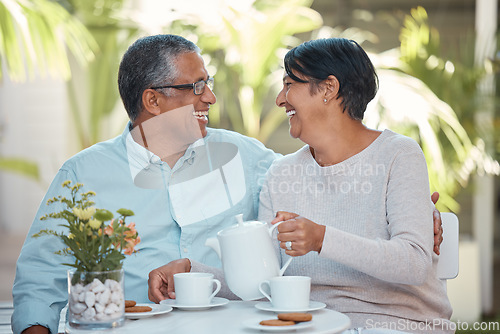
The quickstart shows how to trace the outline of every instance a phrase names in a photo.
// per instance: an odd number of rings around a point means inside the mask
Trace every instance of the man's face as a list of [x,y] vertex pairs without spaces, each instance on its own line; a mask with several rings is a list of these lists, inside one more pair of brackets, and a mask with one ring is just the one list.
[[[171,96],[167,97],[162,95],[161,108],[161,114],[170,110],[189,105],[193,105],[194,109],[193,117],[197,118],[202,136],[205,137],[207,133],[206,126],[208,123],[208,113],[210,105],[216,103],[216,97],[209,87],[205,85],[204,93],[195,96],[193,89],[182,89],[168,88]],[[174,85],[191,84],[203,80],[207,80],[209,76],[204,64],[202,57],[196,53],[186,53],[178,56],[176,60],[176,66],[179,74],[175,82],[169,84]]]

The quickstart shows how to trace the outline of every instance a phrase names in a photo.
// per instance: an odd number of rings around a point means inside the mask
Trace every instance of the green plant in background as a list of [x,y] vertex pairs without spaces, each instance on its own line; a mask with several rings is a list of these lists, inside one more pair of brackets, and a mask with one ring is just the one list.
[[441,197],[437,207],[441,210],[459,211],[459,204],[453,199],[461,187],[465,187],[472,173],[499,173],[499,165],[485,151],[484,146],[473,126],[473,114],[477,107],[478,83],[485,73],[484,67],[475,66],[470,56],[459,59],[447,59],[441,54],[439,36],[437,30],[429,26],[425,8],[419,7],[411,10],[411,15],[406,16],[400,35],[401,45],[399,49],[374,57],[380,62],[378,71],[381,83],[376,108],[377,113],[368,120],[371,125],[387,127],[416,139],[420,144],[427,159],[431,188],[440,192]]
[[236,8],[229,1],[217,11],[221,18],[211,20],[222,24],[212,25],[201,20],[193,22],[185,21],[178,22],[181,32],[191,31],[199,37],[198,44],[205,54],[211,55],[210,65],[217,68],[215,89],[218,101],[210,113],[211,126],[220,127],[227,127],[246,135],[256,138],[265,143],[273,132],[286,118],[284,113],[276,110],[274,100],[279,87],[281,86],[283,49],[300,43],[301,41],[293,36],[299,33],[309,32],[323,25],[321,15],[310,8],[311,0],[262,0],[258,1],[248,1],[248,6]]
[[[54,77],[69,79],[71,75],[68,49],[75,58],[80,66],[84,66],[94,58],[94,53],[97,48],[95,41],[84,26],[61,6],[53,1],[45,0],[0,0],[0,82],[6,74],[13,82],[22,82],[34,78],[35,73],[44,76],[48,74]],[[39,182],[39,175],[38,166],[30,160],[22,158],[0,157],[0,169],[26,176]]]
[[118,100],[117,77],[119,63],[122,55],[138,31],[136,25],[123,17],[124,0],[67,0],[63,2],[69,11],[83,22],[98,45],[99,49],[94,60],[90,62],[87,71],[80,76],[84,78],[74,78],[68,82],[68,94],[77,137],[80,148],[85,148],[110,136],[106,132],[105,125],[112,113]]
[[[65,79],[69,79],[71,72],[68,57],[68,48],[81,66],[85,65],[94,58],[94,52],[97,47],[94,40],[82,24],[57,3],[47,0],[0,0],[0,64],[4,64],[11,81],[20,82],[26,81],[27,76],[33,78],[35,72],[42,75],[48,74]],[[3,76],[3,67],[0,66],[0,80]]]
[[38,165],[35,163],[23,158],[3,157],[0,156],[0,170],[6,171],[18,174],[27,177],[36,181],[40,180]]

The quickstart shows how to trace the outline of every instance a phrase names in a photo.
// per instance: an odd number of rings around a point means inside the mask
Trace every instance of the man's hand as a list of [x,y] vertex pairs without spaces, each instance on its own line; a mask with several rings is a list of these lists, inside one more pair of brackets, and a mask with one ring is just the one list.
[[[433,213],[434,227],[434,252],[438,255],[440,255],[440,246],[443,240],[443,231],[441,218],[440,211],[435,208],[434,209]],[[439,198],[439,192],[435,192],[431,195],[431,199],[434,204],[436,204]]]
[[39,325],[35,325],[26,329],[21,333],[24,334],[49,334],[49,329],[45,327]]
[[175,299],[174,284],[174,280],[173,275],[177,273],[190,272],[192,266],[188,258],[182,258],[184,259],[175,260],[150,272],[148,282],[148,299],[158,304],[162,300],[170,298],[171,299]]

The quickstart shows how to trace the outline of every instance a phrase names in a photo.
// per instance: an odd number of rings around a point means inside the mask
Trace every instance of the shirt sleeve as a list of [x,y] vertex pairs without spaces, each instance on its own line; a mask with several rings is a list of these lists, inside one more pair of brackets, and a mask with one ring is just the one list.
[[386,211],[387,227],[389,236],[388,240],[378,238],[370,239],[327,226],[322,250],[319,256],[332,259],[379,279],[393,283],[410,284],[423,284],[432,268],[432,250],[433,242],[432,209],[426,164],[424,155],[416,142],[412,141],[411,144],[406,144],[396,155],[390,166],[387,182],[386,205]]
[[20,333],[27,328],[35,325],[39,325],[49,328],[51,333],[58,333],[60,312],[67,302],[67,279],[66,272],[70,268],[61,264],[65,261],[65,257],[54,253],[64,248],[63,242],[57,236],[42,236],[34,239],[32,235],[43,229],[49,229],[61,232],[61,220],[55,219],[39,220],[43,215],[62,210],[61,203],[54,203],[48,206],[46,200],[60,195],[70,196],[63,193],[62,183],[67,180],[71,180],[72,184],[77,184],[76,178],[69,171],[61,169],[56,175],[42,201],[23,246],[17,262],[16,273],[13,289],[14,310],[11,321],[12,328],[14,333]]
[[253,166],[254,166],[253,170],[254,176],[251,184],[253,196],[254,206],[255,212],[258,212],[260,203],[259,198],[262,186],[265,182],[268,171],[273,162],[282,155],[271,150],[265,147],[263,144],[252,138],[251,139],[254,144],[252,150]]

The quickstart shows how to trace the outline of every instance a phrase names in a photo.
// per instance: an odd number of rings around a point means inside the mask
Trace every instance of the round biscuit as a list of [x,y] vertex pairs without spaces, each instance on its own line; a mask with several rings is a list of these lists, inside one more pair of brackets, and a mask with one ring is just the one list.
[[144,312],[148,312],[152,311],[152,308],[148,306],[131,306],[133,307],[129,307],[125,308],[125,312],[128,313],[135,313]]
[[278,319],[282,320],[287,321],[304,322],[312,320],[312,315],[308,313],[294,312],[296,313],[282,313],[278,314]]
[[136,305],[136,302],[133,300],[125,300],[125,307],[128,308],[126,307],[131,307]]
[[291,321],[285,321],[277,319],[271,319],[269,320],[264,320],[260,322],[260,325],[269,326],[288,326],[295,325],[295,322]]

